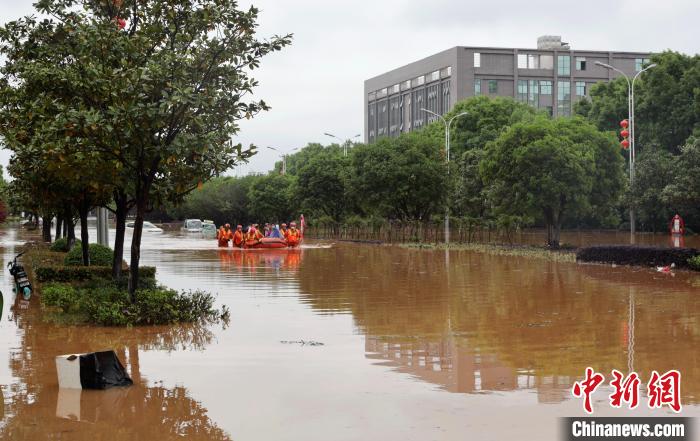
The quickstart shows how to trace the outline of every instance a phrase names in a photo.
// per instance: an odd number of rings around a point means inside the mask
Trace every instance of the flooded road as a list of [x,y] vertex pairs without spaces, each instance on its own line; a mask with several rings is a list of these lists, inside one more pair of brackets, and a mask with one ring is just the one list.
[[[696,354],[700,339],[700,275],[682,272],[669,276],[649,270],[549,262],[460,251],[425,251],[382,246],[318,243],[299,250],[239,251],[216,249],[212,241],[170,233],[145,237],[142,264],[158,266],[158,281],[175,289],[210,289],[231,311],[230,325],[133,328],[64,327],[40,321],[36,297],[25,310],[12,302],[10,275],[4,270],[0,282],[5,299],[0,326],[0,386],[4,403],[0,417],[0,439],[147,440],[193,439],[198,440],[557,440],[558,417],[584,415],[580,400],[572,399],[570,389],[589,365],[608,376],[611,369],[638,371],[645,384],[651,371],[681,370],[684,416],[700,416],[700,357]],[[82,392],[57,389],[55,355],[115,348],[136,383],[132,388]],[[0,235],[3,267],[27,237],[8,228]],[[595,395],[596,416],[623,416],[629,413],[607,406],[607,388]],[[634,415],[671,415],[667,410],[649,411],[643,403]]]

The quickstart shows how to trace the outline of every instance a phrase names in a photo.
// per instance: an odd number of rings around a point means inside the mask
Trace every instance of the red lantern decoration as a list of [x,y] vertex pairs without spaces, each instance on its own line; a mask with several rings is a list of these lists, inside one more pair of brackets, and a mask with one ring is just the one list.
[[625,139],[620,143],[623,149],[627,150],[629,148],[630,144],[630,142],[626,139]]
[[624,138],[628,138],[629,136],[629,131],[627,130],[622,130],[620,133],[620,135]]
[[117,23],[119,30],[123,30],[126,26],[126,20],[122,18],[117,18]]
[[621,127],[626,129],[629,125],[629,123],[627,119],[620,121],[620,125]]

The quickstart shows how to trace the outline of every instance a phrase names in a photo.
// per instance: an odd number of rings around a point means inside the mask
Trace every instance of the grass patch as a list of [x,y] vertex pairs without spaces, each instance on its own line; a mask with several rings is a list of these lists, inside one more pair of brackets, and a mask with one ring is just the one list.
[[[556,250],[543,247],[522,245],[501,245],[472,243],[474,244],[459,244],[449,245],[449,250],[464,250],[494,255],[505,256],[524,257],[548,260],[551,261],[576,263],[576,258],[575,249],[566,247]],[[445,244],[401,244],[400,247],[412,249],[429,249],[433,250],[440,249],[446,249]]]

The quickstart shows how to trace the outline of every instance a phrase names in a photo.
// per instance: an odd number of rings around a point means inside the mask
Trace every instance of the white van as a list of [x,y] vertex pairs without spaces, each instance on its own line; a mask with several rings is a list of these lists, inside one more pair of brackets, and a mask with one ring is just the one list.
[[183,225],[182,230],[189,233],[198,233],[202,232],[202,221],[199,219],[186,219]]

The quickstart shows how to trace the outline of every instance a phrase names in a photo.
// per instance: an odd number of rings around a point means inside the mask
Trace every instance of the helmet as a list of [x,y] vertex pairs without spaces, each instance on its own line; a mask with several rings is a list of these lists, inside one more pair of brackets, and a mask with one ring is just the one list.
[[292,227],[296,227],[296,222],[291,222],[290,225]]
[[225,226],[226,228],[230,228],[232,226],[228,223],[226,223]]
[[287,224],[286,223],[282,223],[281,226],[282,227],[287,227]]
[[237,229],[242,229],[242,225],[238,224],[237,227]]

